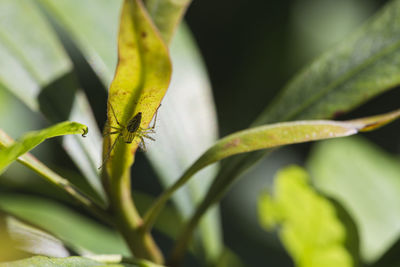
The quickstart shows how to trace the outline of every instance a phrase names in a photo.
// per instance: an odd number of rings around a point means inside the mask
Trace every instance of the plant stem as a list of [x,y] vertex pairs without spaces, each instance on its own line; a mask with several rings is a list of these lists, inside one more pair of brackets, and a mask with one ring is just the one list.
[[142,229],[142,220],[133,203],[131,193],[130,175],[129,174],[130,168],[118,179],[113,180],[108,188],[110,197],[111,211],[114,216],[114,223],[125,239],[134,257],[147,259],[155,263],[162,264],[164,260],[162,254],[153,239],[150,233]]

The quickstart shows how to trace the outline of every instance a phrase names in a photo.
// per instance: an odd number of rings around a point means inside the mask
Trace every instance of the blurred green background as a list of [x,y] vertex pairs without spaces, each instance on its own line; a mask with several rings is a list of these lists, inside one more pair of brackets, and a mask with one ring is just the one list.
[[[212,85],[219,125],[220,136],[248,127],[291,77],[314,58],[343,39],[366,20],[387,1],[369,0],[306,0],[280,1],[244,0],[222,1],[203,0],[193,2],[187,12],[186,19],[204,59]],[[241,178],[224,199],[221,206],[224,240],[229,248],[238,255],[246,266],[294,266],[280,243],[275,233],[266,233],[259,225],[257,214],[257,198],[261,190],[272,185],[273,176],[279,168],[296,163],[304,166],[314,144],[303,144],[288,147],[275,152],[273,156],[262,160]],[[47,123],[41,115],[32,112],[10,93],[0,87],[0,127],[14,138],[29,130],[45,127]],[[67,201],[65,196],[24,168],[14,164],[0,179],[0,193],[5,191],[33,194],[45,194],[59,201]],[[95,116],[101,128],[105,120],[106,94],[99,79],[84,61],[81,53],[64,37],[63,44],[73,60],[79,81],[86,92],[95,92],[89,101],[94,105]],[[77,169],[56,140],[49,140],[32,152],[44,162],[71,177],[75,183],[84,183]],[[399,90],[393,90],[376,98],[348,114],[340,114],[337,119],[352,118],[380,113],[398,108]],[[400,135],[392,135],[399,132],[400,126],[397,122],[378,131],[362,135],[388,152],[399,155],[400,150]],[[135,189],[157,196],[162,190],[155,173],[142,153],[137,158],[134,171],[141,174],[146,180],[135,180]],[[171,242],[163,236],[159,236],[167,246]]]

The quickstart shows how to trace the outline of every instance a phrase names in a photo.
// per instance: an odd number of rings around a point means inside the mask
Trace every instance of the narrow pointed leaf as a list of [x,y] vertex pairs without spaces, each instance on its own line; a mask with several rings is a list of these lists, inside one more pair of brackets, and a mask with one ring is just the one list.
[[[400,84],[400,4],[400,0],[392,0],[359,29],[335,47],[318,58],[294,77],[283,89],[253,124],[258,125],[282,121],[295,120],[329,118],[353,109],[382,93],[394,88]],[[268,151],[256,151],[230,159],[224,164],[210,189],[213,195],[221,196],[238,177],[243,172],[268,153]],[[203,209],[207,210],[207,206],[216,201],[209,195],[203,203]]]
[[50,127],[39,131],[31,132],[26,134],[16,142],[10,146],[0,149],[0,173],[3,172],[6,167],[18,158],[18,157],[31,150],[46,139],[51,138],[58,136],[73,134],[80,134],[83,136],[87,134],[88,128],[84,125],[79,123],[73,122],[63,122]]
[[[118,126],[117,120],[122,125],[126,127],[128,123],[138,112],[142,112],[142,116],[140,127],[147,128],[162,100],[169,84],[171,73],[171,65],[167,48],[148,16],[141,2],[137,0],[126,0],[123,4],[120,25],[120,29],[118,37],[118,63],[115,76],[109,91],[108,122],[111,126]],[[119,177],[133,162],[133,156],[138,146],[140,140],[137,136],[130,145],[123,142],[117,142],[115,149],[111,154],[109,162],[113,162],[113,169],[109,172]],[[118,135],[110,135],[106,140],[103,153],[104,157],[116,139]],[[115,112],[115,118],[111,109],[111,105]],[[107,169],[111,165],[106,165]],[[113,157],[114,153],[118,156]]]
[[[171,195],[174,192],[189,180],[196,172],[209,165],[233,155],[291,144],[353,135],[371,127],[371,125],[377,126],[381,126],[395,119],[400,117],[400,110],[389,113],[360,119],[340,122],[338,121],[300,121],[280,123],[256,127],[238,132],[221,139],[213,146],[206,151],[181,177],[177,182],[161,195],[153,207],[148,213],[145,218],[151,226],[160,209]],[[209,191],[207,201],[211,201],[220,198],[220,191]]]
[[278,226],[281,226],[279,233],[281,241],[291,256],[298,267],[316,267],[320,266],[333,267],[339,266],[346,267],[350,267],[354,266],[353,261],[350,254],[345,247],[346,233],[345,227],[338,219],[334,205],[326,199],[315,192],[308,184],[308,175],[302,168],[295,166],[291,166],[280,171],[275,179],[274,190],[273,194],[265,193],[260,196],[259,203],[259,214],[261,223],[267,230],[271,230]]

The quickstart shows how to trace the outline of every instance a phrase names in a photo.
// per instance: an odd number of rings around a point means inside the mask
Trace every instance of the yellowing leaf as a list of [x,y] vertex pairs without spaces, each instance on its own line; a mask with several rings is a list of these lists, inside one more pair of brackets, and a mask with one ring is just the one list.
[[[169,84],[171,73],[171,65],[167,48],[155,27],[152,23],[141,2],[137,0],[127,0],[123,3],[118,40],[118,63],[115,76],[109,91],[108,108],[108,125],[118,127],[117,121],[126,128],[128,123],[138,112],[142,112],[142,118],[140,127],[145,128],[148,126],[161,102],[162,99],[165,94]],[[112,176],[121,176],[124,171],[130,167],[133,162],[135,152],[140,141],[139,137],[135,139],[132,144],[128,145],[122,142],[117,142],[114,150],[111,154],[110,161],[114,164],[107,164],[107,169]],[[105,157],[119,134],[109,135],[104,144],[103,158]],[[111,105],[115,112],[115,118],[111,109]],[[111,128],[106,131],[112,131]]]
[[302,168],[295,166],[291,166],[279,172],[276,178],[274,189],[274,197],[266,193],[262,194],[259,201],[259,214],[261,223],[268,231],[281,224],[280,237],[285,247],[295,262],[296,266],[303,267],[348,267],[353,266],[353,261],[349,253],[344,246],[346,235],[345,229],[336,216],[336,212],[334,206],[327,200],[314,191],[308,184],[308,175]]

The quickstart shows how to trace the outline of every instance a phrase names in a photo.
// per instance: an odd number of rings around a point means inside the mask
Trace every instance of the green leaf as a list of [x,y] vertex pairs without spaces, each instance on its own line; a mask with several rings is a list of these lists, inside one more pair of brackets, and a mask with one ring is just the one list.
[[[399,66],[400,56],[400,0],[395,0],[388,4],[357,31],[347,38],[337,46],[320,57],[294,77],[286,86],[272,103],[259,117],[253,124],[254,125],[291,120],[328,118],[349,111],[381,93],[393,88],[400,83],[400,70]],[[229,176],[231,181],[265,154],[265,152],[255,152],[229,162],[221,169],[220,176]]]
[[148,11],[159,31],[166,43],[170,43],[170,42],[175,31],[183,17],[186,10],[192,0],[146,0],[145,4]]
[[[77,117],[91,128],[91,134],[84,143],[73,137],[67,138],[67,152],[85,175],[89,182],[99,195],[104,196],[98,176],[97,168],[101,161],[99,144],[101,136],[88,109],[85,96],[75,92],[79,86],[72,72],[72,65],[56,35],[46,19],[40,11],[35,1],[14,0],[5,0],[0,3],[1,16],[0,23],[0,85],[15,95],[34,111],[41,110],[51,122],[55,123],[66,120],[76,120],[72,117]],[[85,111],[81,113],[83,105]]]
[[296,266],[303,267],[335,266],[348,267],[353,266],[353,261],[350,255],[344,246],[346,237],[345,228],[337,218],[334,206],[327,200],[314,191],[308,184],[308,175],[301,167],[293,166],[281,170],[277,175],[275,183],[273,196],[267,193],[261,194],[259,202],[259,212],[261,224],[268,230],[281,226],[279,233],[282,242],[296,264]]
[[[170,186],[197,157],[216,141],[218,135],[217,130],[216,114],[211,91],[211,86],[201,57],[188,28],[180,27],[171,45],[171,52],[173,67],[173,72],[171,84],[160,108],[157,120],[157,130],[155,136],[156,142],[149,144],[149,148],[146,154],[150,162],[154,167],[164,187]],[[196,204],[203,198],[212,179],[216,174],[218,166],[214,165],[204,171],[198,173],[194,179],[174,195],[173,200],[183,218],[187,219],[194,211]],[[211,261],[215,260],[222,251],[222,239],[220,231],[218,208],[216,207],[206,215],[200,226],[199,242],[204,242],[202,257],[206,256]]]
[[46,139],[64,135],[73,134],[82,134],[83,137],[87,134],[88,130],[87,126],[79,123],[73,122],[63,122],[39,131],[30,132],[26,134],[13,144],[7,147],[0,150],[0,173],[2,173],[6,167],[18,158],[18,157],[31,150]]
[[0,23],[0,80],[3,85],[27,104],[31,109],[36,110],[38,109],[37,97],[40,91],[40,87],[48,85],[51,82],[71,70],[71,64],[56,36],[47,22],[43,17],[33,1],[15,0],[5,0],[0,3],[1,16]]
[[[149,125],[164,96],[168,87],[171,75],[171,65],[167,48],[156,30],[152,24],[145,10],[140,1],[134,0],[126,0],[123,5],[118,40],[118,63],[115,76],[109,90],[108,121],[109,125],[115,127],[122,125],[126,127],[128,123],[138,112],[142,112],[140,126],[143,130]],[[134,154],[140,141],[139,137],[135,136],[133,142],[129,145],[124,142],[117,142],[115,148],[111,153],[110,161],[114,164],[106,164],[106,168],[111,177],[120,177],[132,165],[134,158]],[[117,139],[117,135],[109,135],[105,140],[103,148],[103,156],[106,160],[109,151],[112,145]],[[107,129],[111,132],[111,128]]]
[[[144,217],[144,224],[151,226],[156,218],[159,212],[173,193],[183,185],[197,172],[203,168],[215,162],[236,154],[249,152],[261,149],[270,148],[291,144],[346,136],[355,134],[360,131],[365,131],[377,128],[400,117],[400,109],[390,113],[359,119],[341,122],[333,121],[303,121],[287,122],[261,126],[238,132],[219,140],[215,145],[210,148],[195,162],[186,171],[177,182],[162,194]],[[181,236],[177,242],[176,249],[174,253],[174,260],[178,260],[182,258],[183,254],[194,228],[199,221],[202,215],[208,208],[222,197],[222,192],[224,192],[231,181],[231,177],[223,177],[223,180],[218,177],[211,188],[191,219],[187,226],[182,232]]]
[[[56,257],[66,257],[70,255],[69,251],[67,249],[62,242],[53,236],[46,232],[13,217],[7,216],[5,219],[6,225],[6,229],[11,239],[11,242],[1,239],[3,243],[7,243],[8,246],[13,246],[19,250],[33,254],[37,254],[42,255]],[[2,248],[3,253],[4,248]]]
[[324,54],[302,71],[284,88],[280,94],[257,120],[255,124],[264,124],[278,121],[306,119],[316,119],[329,117],[349,111],[377,95],[395,87],[400,84],[400,69],[398,65],[400,58],[400,1],[394,0],[389,3],[357,31],[347,38],[337,46]]
[[[304,69],[292,79],[253,124],[254,126],[269,123],[291,120],[328,118],[349,111],[376,96],[395,87],[400,84],[400,70],[399,66],[400,56],[400,0],[394,0],[389,3],[357,31],[344,40],[340,44],[324,54]],[[237,178],[242,173],[271,150],[265,151],[256,151],[230,159],[222,166],[218,175],[210,189],[210,194],[201,205],[207,210],[206,206],[217,201]],[[220,197],[211,201],[211,195]]]
[[380,258],[400,237],[400,227],[398,223],[400,219],[399,213],[395,212],[400,201],[400,167],[398,159],[386,153],[372,144],[360,138],[345,138],[345,139],[323,142],[314,148],[308,165],[317,188],[343,205],[353,218],[359,231],[361,256],[364,261],[371,263]]
[[[105,0],[60,0],[56,1],[50,0],[39,0],[39,2],[52,17],[64,28],[71,38],[79,48],[85,57],[87,61],[100,78],[105,86],[108,87],[112,80],[114,74],[117,61],[117,56],[115,52],[117,48],[117,33],[120,10],[122,4],[122,0],[115,0],[111,1]],[[93,30],[94,28],[102,30]]]
[[80,254],[90,254],[94,253],[101,254],[121,254],[125,256],[130,256],[129,251],[121,237],[114,231],[92,220],[87,218],[68,208],[62,205],[43,198],[14,194],[8,194],[2,193],[0,196],[0,208],[6,212],[24,220],[35,226],[42,228],[61,240],[69,247]]
[[88,258],[73,256],[75,257],[55,258],[48,257],[42,256],[37,256],[17,261],[4,263],[0,263],[0,267],[24,267],[28,266],[35,267],[51,267],[55,266],[64,267],[84,267],[99,266],[122,267],[126,266],[127,267],[134,267],[139,265],[123,264],[105,264]]

